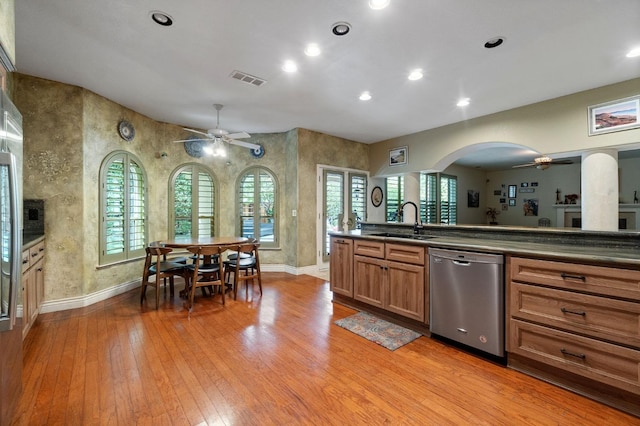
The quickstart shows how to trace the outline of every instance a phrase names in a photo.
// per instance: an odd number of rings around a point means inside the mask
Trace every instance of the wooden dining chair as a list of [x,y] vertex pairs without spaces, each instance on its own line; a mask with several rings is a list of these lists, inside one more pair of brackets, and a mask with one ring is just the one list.
[[[186,264],[167,260],[166,256],[173,251],[171,248],[163,247],[159,245],[151,245],[145,248],[146,254],[141,287],[141,294],[140,303],[142,304],[146,296],[146,290],[148,286],[154,286],[156,289],[156,310],[159,306],[159,293],[161,280],[163,280],[166,293],[166,280],[169,279],[170,291],[172,297],[174,293],[174,276],[186,277]],[[155,279],[152,283],[148,280],[155,275]]]
[[196,288],[211,287],[212,295],[216,295],[216,289],[219,288],[221,296],[222,305],[225,305],[225,285],[223,280],[224,274],[223,267],[220,261],[221,255],[229,248],[226,246],[191,246],[186,249],[193,254],[196,259],[211,259],[211,263],[202,263],[198,261],[188,265],[186,267],[189,272],[186,287],[188,289],[187,294],[188,300],[187,305],[190,311],[193,310]]
[[238,286],[243,282],[245,283],[246,297],[248,299],[248,282],[251,281],[252,289],[256,279],[258,282],[261,296],[262,294],[262,289],[260,265],[258,252],[259,242],[253,242],[232,246],[231,250],[237,253],[237,256],[225,261],[225,273],[226,277],[225,281],[231,282],[231,274],[233,274],[233,282],[232,286],[235,300],[237,299]]

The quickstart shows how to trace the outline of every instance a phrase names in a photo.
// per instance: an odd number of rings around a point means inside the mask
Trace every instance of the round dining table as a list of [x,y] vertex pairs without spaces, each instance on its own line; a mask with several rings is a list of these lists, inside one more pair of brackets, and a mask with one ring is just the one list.
[[195,238],[191,237],[177,237],[173,239],[159,241],[161,244],[167,247],[176,248],[185,248],[193,246],[220,246],[246,243],[249,239],[245,237],[237,237],[221,236],[217,237],[199,237]]

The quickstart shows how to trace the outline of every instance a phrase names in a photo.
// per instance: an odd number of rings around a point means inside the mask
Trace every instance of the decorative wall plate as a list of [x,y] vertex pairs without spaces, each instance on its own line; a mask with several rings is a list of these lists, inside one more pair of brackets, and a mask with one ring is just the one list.
[[379,186],[375,186],[377,187],[374,187],[371,193],[371,201],[374,207],[378,207],[382,204],[383,198],[383,192],[381,187]]
[[184,148],[187,154],[192,157],[196,158],[200,158],[204,156],[203,148],[208,142],[202,139],[194,137],[193,138],[189,138],[190,140],[184,143]]
[[121,120],[118,125],[118,132],[122,139],[129,142],[133,140],[135,136],[135,130],[132,124],[129,122],[125,120]]
[[259,145],[259,148],[254,149],[250,149],[250,151],[251,155],[255,158],[261,158],[264,156],[265,152],[264,147],[261,145]]

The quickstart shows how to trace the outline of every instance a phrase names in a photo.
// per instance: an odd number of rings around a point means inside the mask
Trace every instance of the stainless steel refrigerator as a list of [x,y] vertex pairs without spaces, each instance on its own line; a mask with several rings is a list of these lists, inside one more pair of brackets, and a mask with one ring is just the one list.
[[0,426],[10,422],[22,389],[21,379],[22,371],[22,319],[16,317],[16,307],[18,294],[21,288],[22,209],[22,116],[2,90],[0,93],[0,235]]

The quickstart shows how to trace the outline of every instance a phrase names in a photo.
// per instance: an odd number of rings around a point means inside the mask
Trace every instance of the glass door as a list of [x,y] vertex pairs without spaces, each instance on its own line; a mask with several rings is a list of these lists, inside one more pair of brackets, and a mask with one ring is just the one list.
[[337,231],[358,229],[361,221],[366,220],[367,194],[367,175],[363,173],[333,170],[323,170],[323,177],[323,239],[322,258],[323,262],[329,262],[330,243],[329,232]]

